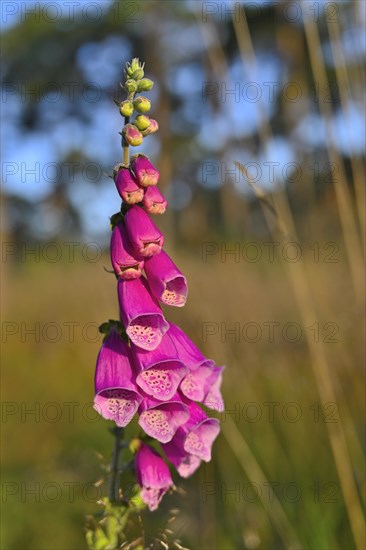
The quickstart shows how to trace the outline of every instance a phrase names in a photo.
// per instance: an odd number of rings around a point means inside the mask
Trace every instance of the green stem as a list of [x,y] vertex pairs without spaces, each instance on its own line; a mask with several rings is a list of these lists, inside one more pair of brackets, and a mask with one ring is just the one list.
[[109,490],[109,500],[112,502],[117,502],[119,499],[119,490],[120,474],[119,463],[120,453],[123,447],[122,443],[124,434],[124,428],[117,427],[111,428],[111,432],[115,437],[114,448],[112,453],[111,464],[111,470]]
[[[123,165],[124,163],[127,167],[129,164],[129,144],[124,140],[126,139],[122,138],[123,156]],[[124,120],[125,126],[128,122],[129,124],[129,117],[125,117]]]

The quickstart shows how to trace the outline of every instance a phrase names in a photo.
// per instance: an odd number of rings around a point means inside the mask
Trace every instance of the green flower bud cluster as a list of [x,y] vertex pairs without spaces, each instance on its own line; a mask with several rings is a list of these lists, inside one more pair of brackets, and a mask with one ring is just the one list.
[[[144,76],[144,62],[142,65],[138,58],[133,58],[131,62],[127,63],[124,73],[125,81],[121,86],[127,93],[127,99],[118,104],[120,113],[125,119],[125,125],[122,131],[122,135],[124,140],[128,145],[135,146],[141,145],[143,138],[157,131],[159,123],[145,115],[151,110],[151,103],[149,99],[143,96],[134,97],[137,93],[150,91],[153,87],[155,82]],[[134,121],[129,120],[133,115],[135,111],[137,114]]]

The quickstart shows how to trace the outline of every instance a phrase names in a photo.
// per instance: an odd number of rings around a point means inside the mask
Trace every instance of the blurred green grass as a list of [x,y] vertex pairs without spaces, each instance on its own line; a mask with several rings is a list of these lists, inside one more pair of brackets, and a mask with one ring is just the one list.
[[[312,549],[346,549],[354,547],[341,490],[329,444],[325,420],[342,420],[353,463],[353,470],[360,489],[362,484],[363,460],[361,447],[363,406],[362,363],[362,307],[354,301],[343,250],[339,252],[337,264],[314,263],[312,253],[304,253],[304,262],[319,315],[314,321],[321,327],[330,321],[338,325],[337,342],[324,344],[332,369],[339,406],[330,405],[328,418],[324,419],[319,411],[319,400],[304,336],[309,327],[304,327],[281,261],[237,262],[229,255],[223,263],[218,254],[202,262],[201,245],[189,252],[170,251],[190,282],[190,293],[187,308],[166,310],[167,319],[180,324],[209,357],[226,366],[223,389],[228,412],[221,416],[223,424],[234,421],[274,490],[302,547]],[[95,328],[91,327],[83,339],[83,327],[117,317],[115,280],[101,268],[110,265],[106,255],[97,264],[83,262],[33,263],[7,265],[2,280],[7,289],[3,312],[2,374],[3,378],[2,468],[3,480],[3,524],[1,548],[12,550],[27,549],[41,550],[85,548],[83,526],[85,514],[97,511],[96,497],[107,487],[96,490],[91,485],[104,475],[101,465],[108,462],[112,447],[112,438],[107,429],[110,424],[92,414],[94,364],[101,340],[95,338]],[[265,511],[253,488],[250,471],[244,472],[225,437],[222,433],[214,447],[212,463],[203,466],[192,479],[178,483],[186,493],[166,497],[161,511],[156,516],[156,526],[167,509],[175,504],[181,511],[177,520],[180,539],[190,548],[234,549],[239,548],[286,548],[270,514]],[[248,322],[261,326],[262,335],[257,342],[250,342],[241,335],[239,341],[220,330],[222,322],[230,330],[239,322],[241,330]],[[37,343],[33,334],[25,335],[24,327],[30,328],[36,324],[56,323],[62,330],[59,342],[49,342],[55,333],[50,329]],[[290,343],[281,334],[282,327],[289,322],[298,323],[303,333],[298,342]],[[269,340],[265,322],[281,323],[273,342]],[[20,332],[12,336],[4,334],[4,323],[17,323]],[[217,334],[203,338],[205,323],[217,323]],[[40,501],[24,492],[39,483]],[[75,339],[71,343],[65,323],[75,322]],[[24,407],[31,409],[38,402],[41,418],[25,412]],[[267,486],[254,486],[261,495],[270,494]],[[72,419],[67,403],[76,403]],[[319,328],[321,340],[330,332]],[[70,496],[70,483],[75,483],[74,496]],[[269,403],[273,403],[273,420],[269,415]],[[62,416],[52,422],[58,410]],[[290,421],[298,414],[298,422]]]

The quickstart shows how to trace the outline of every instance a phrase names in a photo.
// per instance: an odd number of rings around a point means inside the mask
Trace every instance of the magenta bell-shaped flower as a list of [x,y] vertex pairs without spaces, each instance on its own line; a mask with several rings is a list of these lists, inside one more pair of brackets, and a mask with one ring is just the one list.
[[139,155],[132,161],[132,167],[136,177],[137,182],[140,186],[145,187],[157,185],[160,175],[157,169],[153,165],[147,157],[143,155]]
[[145,264],[145,272],[147,276],[149,287],[153,296],[158,300],[167,305],[181,307],[185,305],[187,298],[188,291],[186,278],[172,261],[168,254],[162,250],[159,254],[146,259]]
[[190,402],[189,407],[190,416],[188,421],[181,427],[177,430],[176,437],[181,437],[183,442],[183,448],[188,453],[196,456],[205,462],[209,462],[211,459],[211,450],[213,443],[220,431],[219,421],[215,418],[208,418],[202,409],[194,402]]
[[163,335],[160,345],[153,350],[148,352],[136,346],[131,346],[131,351],[137,373],[136,384],[147,394],[160,401],[169,401],[176,393],[180,383],[188,371],[178,356],[177,351],[168,332]]
[[164,243],[164,238],[162,234],[148,215],[141,207],[135,205],[126,212],[125,217],[125,224],[129,240],[136,254],[144,257],[148,257],[160,253]]
[[154,350],[160,343],[164,333],[168,330],[169,326],[161,310],[148,291],[146,281],[143,277],[127,281],[120,278],[118,281],[118,295],[121,318],[127,334],[133,344],[145,350]]
[[184,396],[191,400],[200,402],[210,408],[219,412],[223,412],[224,408],[223,400],[220,389],[222,378],[222,372],[225,367],[218,367],[213,364],[211,360],[201,365],[195,370],[188,373],[181,383],[180,390]]
[[161,445],[170,463],[174,465],[181,477],[187,478],[193,474],[197,470],[201,463],[201,459],[197,456],[187,453],[184,449],[184,438],[180,435],[176,436],[168,443]]
[[100,350],[97,360],[95,375],[95,390],[94,407],[105,419],[112,420],[120,427],[124,427],[130,422],[137,410],[142,398],[138,392],[131,367],[130,351],[128,346],[113,328],[106,338]]
[[146,188],[142,201],[143,204],[147,212],[151,214],[163,214],[166,210],[168,204],[167,201],[160,191],[157,186],[151,186]]
[[147,505],[151,511],[156,510],[163,496],[173,485],[173,481],[168,467],[160,455],[148,445],[142,443],[135,457],[135,465],[137,480],[142,489],[141,492],[141,498]]
[[114,270],[117,276],[127,280],[135,279],[141,276],[144,265],[144,261],[141,259],[138,260],[133,254],[133,249],[127,237],[126,230],[123,222],[119,222],[114,228],[111,236],[110,249],[111,262]]
[[181,329],[177,326],[172,323],[169,323],[169,333],[178,352],[180,359],[189,370],[196,370],[200,365],[205,364],[210,364],[214,365],[214,362],[206,358],[197,347]]
[[179,427],[186,423],[189,417],[188,408],[177,393],[169,402],[163,402],[148,396],[144,397],[139,408],[140,415],[139,420],[139,424],[147,434],[162,443],[167,443],[172,439]]
[[114,180],[118,192],[121,198],[128,204],[135,204],[143,200],[144,193],[142,189],[137,184],[132,174],[128,168],[122,167],[117,173]]

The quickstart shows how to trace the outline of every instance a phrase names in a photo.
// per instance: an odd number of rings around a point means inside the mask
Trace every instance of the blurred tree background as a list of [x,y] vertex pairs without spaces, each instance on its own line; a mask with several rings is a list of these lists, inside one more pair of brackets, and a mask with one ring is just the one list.
[[[362,420],[364,413],[362,374],[364,191],[364,107],[365,5],[364,1],[318,2],[303,1],[207,2],[183,0],[48,2],[2,2],[2,153],[3,405],[3,549],[84,549],[83,516],[97,510],[96,497],[81,490],[97,481],[113,446],[106,422],[87,415],[82,407],[93,399],[93,366],[101,339],[86,336],[85,326],[116,316],[114,280],[101,268],[110,266],[106,253],[94,261],[79,252],[83,246],[108,247],[108,217],[119,208],[119,197],[109,176],[121,156],[120,135],[122,120],[112,99],[122,98],[119,82],[125,62],[136,56],[146,62],[147,75],[154,80],[152,116],[158,120],[161,129],[137,150],[148,153],[161,172],[161,187],[171,206],[159,224],[190,282],[190,301],[183,312],[167,311],[168,319],[181,325],[206,354],[227,366],[224,392],[229,412],[223,419],[223,432],[215,446],[213,461],[183,485],[186,493],[166,497],[162,512],[155,515],[157,526],[173,501],[180,510],[177,532],[185,545],[193,549],[276,548],[343,549],[364,547],[362,515],[364,481]],[[60,339],[46,334],[41,329],[50,323],[63,328]],[[286,323],[302,327],[301,339],[283,333]],[[51,402],[63,412],[55,421],[46,416]],[[262,332],[259,339],[247,332],[251,325]],[[279,328],[272,339],[267,331],[270,323]],[[76,489],[72,499],[67,488],[74,482]],[[78,403],[71,420],[69,403]],[[55,243],[63,253],[54,259]],[[51,491],[62,488],[52,502]]]

